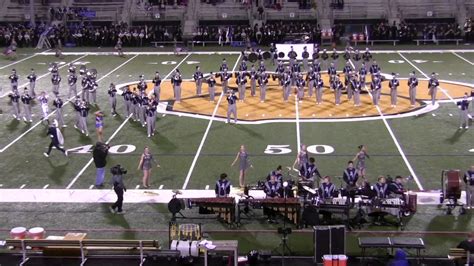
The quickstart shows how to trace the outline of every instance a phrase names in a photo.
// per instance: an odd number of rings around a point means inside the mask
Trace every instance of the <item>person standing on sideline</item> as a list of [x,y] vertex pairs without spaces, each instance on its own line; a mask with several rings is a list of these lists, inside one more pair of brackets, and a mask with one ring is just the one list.
[[470,209],[474,208],[474,165],[472,165],[469,170],[466,171],[464,175],[464,181],[466,184],[466,204],[468,209]]
[[359,151],[355,156],[352,161],[356,161],[356,168],[358,171],[358,173],[359,177],[364,178],[365,178],[366,174],[366,164],[365,162],[366,158],[370,158],[370,157],[367,152],[367,149],[365,145],[359,145],[358,147]]
[[21,96],[21,100],[23,104],[24,110],[23,120],[26,122],[32,122],[31,109],[32,96],[29,95],[28,90],[25,86],[23,95]]
[[154,84],[153,93],[155,98],[159,103],[160,98],[161,88],[161,81],[162,81],[158,70],[157,72],[156,70],[154,80],[153,78],[152,83]]
[[466,92],[462,100],[456,103],[460,110],[460,124],[459,128],[462,129],[464,125],[467,130],[469,127],[469,119],[468,115],[469,109],[469,104],[468,95]]
[[48,96],[44,90],[38,98],[39,102],[41,103],[41,107],[43,114],[42,120],[48,119],[47,118],[49,114],[48,100]]
[[111,171],[112,175],[112,181],[114,192],[115,192],[117,196],[117,200],[110,208],[112,213],[119,214],[123,214],[125,213],[122,208],[123,204],[123,196],[127,189],[126,188],[123,182],[123,173],[120,165],[119,165],[112,167]]
[[93,155],[93,160],[96,167],[96,174],[95,187],[97,188],[101,188],[104,186],[105,174],[105,168],[107,163],[106,158],[107,157],[110,146],[100,141],[97,141],[95,146],[92,151]]
[[229,94],[226,99],[227,99],[228,105],[227,115],[227,119],[226,123],[230,123],[230,116],[233,115],[234,117],[234,123],[237,124],[237,99],[238,99],[233,89],[229,89]]
[[249,156],[244,145],[241,145],[236,157],[233,162],[232,161],[231,168],[239,159],[239,184],[241,188],[245,188],[245,180],[246,172],[249,167],[253,168],[253,165],[251,164],[249,160]]
[[68,83],[69,87],[68,98],[73,97],[77,95],[77,75],[75,74],[75,70],[74,72],[71,72],[68,76]]
[[27,76],[27,78],[29,81],[29,86],[31,94],[31,95],[34,99],[36,96],[35,89],[36,81],[37,77],[35,73],[35,71],[32,67],[30,75]]
[[437,91],[439,84],[439,82],[437,78],[436,77],[436,73],[432,72],[431,77],[429,80],[428,85],[429,92],[428,93],[431,97],[431,101],[432,105],[434,105],[436,101]]
[[99,111],[95,112],[95,125],[97,138],[99,142],[103,142],[104,141],[103,136],[104,118],[104,114],[102,113],[104,112]]
[[141,156],[138,167],[138,170],[142,170],[143,172],[142,184],[144,188],[148,188],[150,187],[149,180],[151,175],[152,163],[152,162],[156,164],[158,168],[160,166],[155,160],[153,156],[150,152],[148,147],[146,146],[145,145],[144,151]]
[[63,147],[64,143],[64,139],[62,134],[58,127],[58,123],[55,119],[53,123],[53,124],[49,126],[47,133],[47,135],[51,138],[51,142],[48,148],[48,151],[43,153],[44,157],[49,157],[51,151],[53,146],[58,150],[62,152],[66,156],[68,156],[67,151],[65,151]]
[[21,97],[17,90],[15,90],[8,95],[11,100],[12,108],[12,113],[14,118],[18,120],[20,120],[20,105],[19,107]]
[[109,100],[110,105],[111,109],[111,114],[112,116],[116,116],[117,114],[116,109],[117,101],[116,97],[117,91],[116,87],[114,83],[111,83],[108,90]]
[[56,109],[55,108],[58,123],[59,126],[64,128],[68,126],[66,124],[65,126],[62,109],[63,105],[63,102],[59,95],[56,95],[54,100],[53,101],[53,105]]
[[[215,88],[216,80],[215,80],[213,72],[210,72],[210,75],[208,79],[207,79],[209,95],[210,99],[210,102],[215,102]],[[201,80],[201,85],[199,86],[202,86],[202,82]],[[201,90],[201,88],[198,89]],[[201,93],[197,94],[200,95],[200,94]]]
[[215,185],[215,191],[216,197],[228,197],[230,193],[231,183],[230,181],[225,178],[227,178],[227,174],[226,173],[222,173],[217,181]]
[[416,103],[416,93],[418,84],[418,80],[415,74],[415,71],[412,71],[408,80],[409,92],[410,103],[412,107],[414,107]]
[[389,82],[390,93],[391,97],[391,107],[394,108],[396,107],[397,103],[397,89],[400,84],[396,77],[397,74],[396,73],[392,73],[392,78]]
[[203,74],[201,71],[199,66],[196,66],[196,71],[193,76],[194,82],[195,80],[196,88],[196,95],[200,96],[202,93]]

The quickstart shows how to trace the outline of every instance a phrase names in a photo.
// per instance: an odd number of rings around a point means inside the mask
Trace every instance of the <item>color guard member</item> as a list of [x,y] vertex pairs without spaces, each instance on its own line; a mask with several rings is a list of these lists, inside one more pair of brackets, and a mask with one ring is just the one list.
[[370,157],[367,152],[367,149],[365,145],[359,145],[358,148],[359,150],[352,161],[356,161],[356,169],[357,167],[359,177],[364,178],[365,178],[366,174],[366,158],[370,158]]

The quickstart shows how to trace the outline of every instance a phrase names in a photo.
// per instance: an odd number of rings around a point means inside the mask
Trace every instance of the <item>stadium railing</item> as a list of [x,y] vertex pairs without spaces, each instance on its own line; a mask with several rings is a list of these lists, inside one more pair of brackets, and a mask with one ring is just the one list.
[[[398,40],[368,40],[368,44],[369,42],[373,47],[374,43],[392,43],[394,47],[400,41]],[[367,41],[365,40],[351,40],[351,43],[354,43],[355,47],[356,46],[359,44],[363,44],[367,43]]]
[[417,46],[419,46],[421,41],[423,43],[429,42],[427,43],[433,43],[437,45],[439,45],[439,42],[456,42],[456,45],[459,45],[459,43],[465,41],[462,39],[435,39],[437,40],[429,39],[417,39],[413,40],[417,43]]
[[179,41],[176,42],[172,41],[153,41],[151,42],[150,43],[155,46],[154,47],[158,48],[160,44],[165,45],[167,45],[172,44],[172,45],[176,43],[177,44],[182,44],[185,42]]
[[12,248],[12,253],[20,253],[22,257],[22,261],[19,265],[23,265],[33,256],[43,255],[46,252],[64,252],[79,251],[81,262],[81,266],[85,264],[88,258],[88,255],[91,250],[100,250],[101,254],[106,256],[108,251],[112,255],[117,255],[117,251],[139,252],[137,255],[131,254],[140,258],[140,265],[142,265],[146,258],[145,251],[157,251],[161,249],[158,241],[154,240],[110,240],[90,239],[80,240],[46,239],[5,239],[5,245]]

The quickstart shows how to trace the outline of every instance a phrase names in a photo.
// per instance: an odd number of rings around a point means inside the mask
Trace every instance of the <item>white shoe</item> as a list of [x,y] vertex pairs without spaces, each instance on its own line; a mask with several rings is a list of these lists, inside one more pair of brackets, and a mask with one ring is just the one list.
[[16,119],[17,119],[17,116],[15,115],[12,116]]
[[68,156],[68,150],[65,150],[65,153],[64,153],[67,158]]
[[78,129],[77,125],[74,125],[74,128],[77,129]]
[[85,136],[88,137],[89,135],[89,133],[86,133]]
[[27,122],[26,118],[24,116],[23,118],[24,122]]
[[460,125],[459,129],[463,129],[462,125],[461,127]]
[[29,120],[30,123],[34,122],[32,121],[34,120]]
[[45,152],[42,154],[46,157],[49,157],[49,155]]
[[69,127],[66,125],[61,126],[64,128],[65,128]]
[[150,136],[152,135],[148,134],[148,138],[152,137]]
[[466,129],[469,129],[469,126],[466,126]]

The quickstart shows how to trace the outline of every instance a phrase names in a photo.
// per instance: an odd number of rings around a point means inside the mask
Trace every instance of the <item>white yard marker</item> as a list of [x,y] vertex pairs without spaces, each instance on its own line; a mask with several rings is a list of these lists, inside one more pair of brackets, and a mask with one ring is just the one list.
[[90,185],[89,189],[93,189],[94,187],[94,185]]
[[470,64],[470,65],[474,65],[474,63],[470,61],[462,56],[453,51],[452,50],[452,54],[456,56],[466,62]]
[[[400,145],[387,120],[379,106],[375,106],[382,120],[388,131],[390,136],[391,136],[394,143],[399,152],[409,171],[411,175],[414,179],[417,185],[420,190],[423,190],[423,187],[411,165],[406,156]],[[372,94],[371,94],[370,90],[366,90],[371,98],[373,98]],[[352,60],[349,60],[349,61],[354,69],[355,68],[354,63],[353,65]],[[408,61],[405,57],[404,59]]]
[[[74,184],[77,180],[93,162],[93,161],[92,157],[88,162],[79,172],[73,179],[66,188],[66,189],[70,189]],[[126,118],[121,124],[113,133],[106,142],[106,144],[109,144],[112,139],[116,136],[129,120],[131,118],[132,114]],[[108,76],[138,56],[138,54],[137,54],[120,65],[105,75],[100,79],[98,81]],[[192,54],[188,54],[176,67],[172,69],[168,75],[163,78],[163,80],[167,79],[174,71],[176,69]]]
[[432,112],[432,116],[435,117],[437,115],[433,113]]
[[209,187],[211,186],[207,185],[206,184],[205,190],[209,190]]
[[138,185],[134,188],[136,189],[139,189],[140,185]]
[[449,116],[452,117],[454,115],[450,113]]
[[[421,69],[416,66],[409,60],[399,52],[397,52],[399,55],[401,57],[408,63],[421,73],[424,76],[429,79],[430,77],[422,71],[421,70]],[[447,91],[440,86],[439,85],[439,89],[455,104],[457,104],[455,100],[449,95]]]
[[[195,156],[193,160],[187,175],[184,183],[182,187],[182,189],[186,189],[195,166],[208,135],[209,132],[213,122],[218,110],[218,108],[221,102],[224,95],[222,92],[215,107],[206,129]],[[241,58],[241,54],[239,54],[239,56],[236,61],[231,73],[235,73],[234,72]]]
[[164,185],[160,185],[158,189],[160,190],[163,189]]
[[44,186],[43,189],[47,189],[49,186],[49,184],[48,184]]
[[22,188],[26,187],[26,184],[24,184],[20,186],[20,189],[24,189]]

